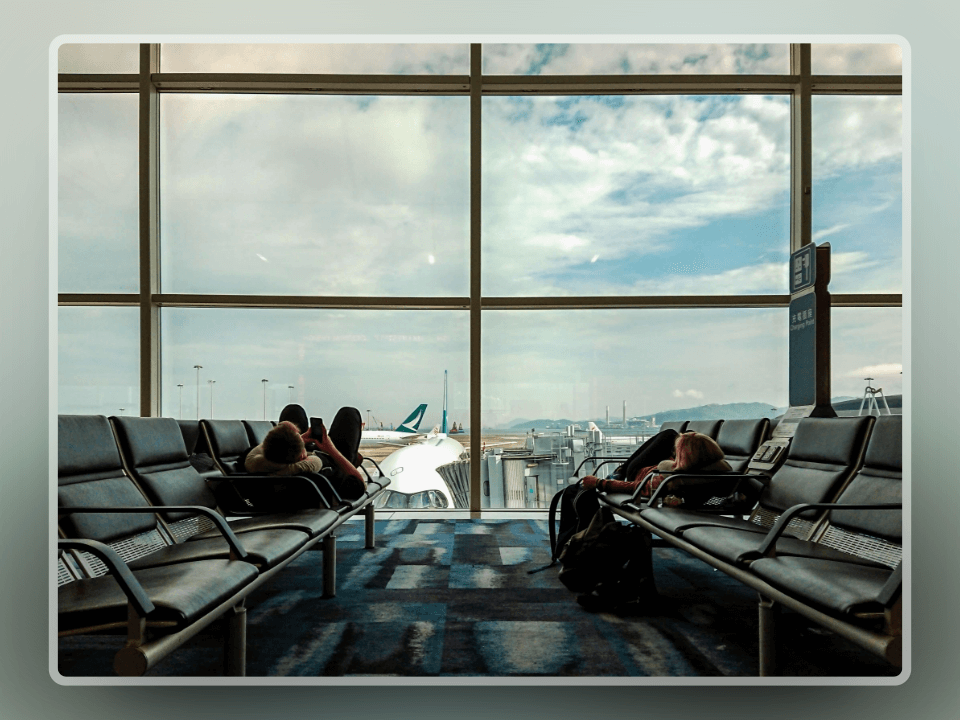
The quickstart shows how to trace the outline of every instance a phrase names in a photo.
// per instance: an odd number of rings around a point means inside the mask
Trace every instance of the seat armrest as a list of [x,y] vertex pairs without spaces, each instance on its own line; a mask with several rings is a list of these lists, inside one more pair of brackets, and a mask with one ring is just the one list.
[[621,463],[629,460],[629,456],[591,456],[586,458],[578,465],[573,474],[574,477],[579,477],[579,473],[585,463],[599,460],[603,461],[595,466],[594,471],[605,464],[613,462],[619,462]]
[[138,616],[143,617],[154,611],[155,607],[147,594],[132,572],[116,551],[107,545],[98,541],[78,539],[58,539],[58,549],[65,550],[78,550],[87,552],[99,558],[109,570],[110,574],[114,577]]
[[[735,492],[743,480],[748,479],[756,480],[764,485],[769,484],[769,476],[749,473],[725,472],[712,473],[694,472],[680,472],[674,471],[667,475],[648,500],[648,505],[653,506],[654,500],[658,499],[667,494],[667,487],[674,481],[680,479],[700,479],[710,481],[736,481],[729,492]],[[640,491],[639,486],[633,498],[636,499]],[[647,479],[653,475],[652,473]]]
[[117,507],[113,506],[101,507],[86,507],[58,508],[58,514],[116,514],[149,513],[156,514],[160,512],[190,512],[202,515],[212,520],[226,540],[230,548],[230,559],[244,559],[248,556],[242,545],[226,521],[219,513],[206,507],[198,506],[174,505],[176,506],[151,506]]
[[866,504],[818,503],[808,503],[793,506],[780,515],[758,548],[758,552],[764,557],[771,558],[776,556],[776,541],[785,531],[787,526],[792,519],[804,511],[816,509],[871,510],[902,510],[902,503]]

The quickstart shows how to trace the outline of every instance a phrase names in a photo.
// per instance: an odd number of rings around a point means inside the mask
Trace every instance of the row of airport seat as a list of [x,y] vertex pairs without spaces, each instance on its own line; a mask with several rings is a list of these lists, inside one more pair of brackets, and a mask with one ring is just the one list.
[[[114,670],[121,675],[140,675],[214,621],[225,619],[224,666],[226,675],[245,674],[245,598],[302,553],[318,545],[323,549],[323,587],[326,597],[336,593],[336,528],[361,511],[366,519],[366,548],[374,547],[375,497],[389,481],[372,482],[363,496],[353,501],[339,498],[322,475],[284,477],[218,473],[205,478],[191,463],[181,423],[171,418],[151,418],[60,415],[58,419],[58,619],[60,636],[105,632],[126,632],[126,642],[114,658]],[[283,502],[296,490],[296,506]]]
[[[683,550],[756,590],[760,597],[760,675],[775,674],[776,616],[783,606],[858,644],[900,668],[902,661],[902,415],[880,417],[806,418],[800,421],[782,463],[768,473],[737,470],[713,478],[718,498],[750,482],[761,489],[747,518],[708,507],[665,507],[660,502],[675,481],[689,482],[690,476],[668,476],[648,500],[623,494],[601,493],[601,500],[621,517],[652,532],[670,546]],[[718,427],[718,439],[727,423]]]

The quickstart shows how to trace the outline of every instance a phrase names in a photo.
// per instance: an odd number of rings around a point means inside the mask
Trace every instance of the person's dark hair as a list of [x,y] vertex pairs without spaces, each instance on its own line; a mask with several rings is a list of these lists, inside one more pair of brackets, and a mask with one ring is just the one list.
[[309,427],[309,418],[304,408],[298,404],[289,404],[283,408],[278,419],[281,423],[286,421],[291,422],[298,428],[301,434],[307,431]]
[[264,457],[269,461],[280,464],[289,464],[299,461],[305,445],[295,425],[288,421],[283,421],[267,433],[263,442]]

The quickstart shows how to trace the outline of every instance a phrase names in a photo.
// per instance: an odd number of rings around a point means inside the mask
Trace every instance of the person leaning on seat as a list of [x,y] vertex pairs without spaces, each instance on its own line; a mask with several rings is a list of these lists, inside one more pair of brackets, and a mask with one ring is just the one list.
[[[311,428],[302,433],[291,421],[282,421],[268,433],[261,444],[250,449],[244,461],[244,468],[251,473],[278,475],[300,475],[306,473],[319,473],[327,466],[333,470],[331,479],[337,492],[346,499],[355,499],[362,496],[366,488],[365,479],[358,469],[340,452],[324,428],[320,438],[313,437]],[[320,454],[308,453],[306,442],[315,443]],[[325,462],[327,457],[332,464]]]
[[[670,428],[662,431],[640,446],[628,460],[616,470],[611,479],[600,479],[591,475],[583,477],[583,486],[603,492],[632,493],[650,475],[650,481],[641,488],[640,497],[650,497],[664,479],[665,474],[676,472],[701,472],[706,474],[729,472],[732,467],[725,461],[723,451],[715,440],[704,434],[693,432],[678,433]],[[699,487],[689,486],[680,479],[674,483],[675,492],[663,499],[664,505],[678,505],[685,502],[697,504],[709,498],[713,492],[709,486]]]

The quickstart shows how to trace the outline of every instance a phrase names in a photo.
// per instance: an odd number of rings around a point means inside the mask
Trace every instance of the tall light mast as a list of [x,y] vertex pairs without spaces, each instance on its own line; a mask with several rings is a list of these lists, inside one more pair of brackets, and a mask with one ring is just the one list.
[[447,369],[444,372],[444,381],[443,404],[442,419],[441,432],[446,435],[447,431]]

